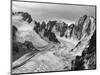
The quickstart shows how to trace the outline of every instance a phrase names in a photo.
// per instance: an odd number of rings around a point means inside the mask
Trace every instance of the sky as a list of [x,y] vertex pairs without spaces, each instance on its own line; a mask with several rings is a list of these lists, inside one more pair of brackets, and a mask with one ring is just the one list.
[[73,22],[74,24],[75,20],[76,20],[80,17],[84,15],[85,14],[87,14],[89,16],[94,16],[95,18],[95,7],[93,6],[85,6],[75,5],[71,5],[65,4],[67,5],[60,4],[62,5],[58,4],[52,4],[42,3],[38,3],[34,2],[36,3],[32,2],[23,2],[13,1],[12,4],[12,11],[22,11],[27,12],[32,16],[33,20],[40,21],[56,20],[60,20],[65,21],[71,23],[69,22]]

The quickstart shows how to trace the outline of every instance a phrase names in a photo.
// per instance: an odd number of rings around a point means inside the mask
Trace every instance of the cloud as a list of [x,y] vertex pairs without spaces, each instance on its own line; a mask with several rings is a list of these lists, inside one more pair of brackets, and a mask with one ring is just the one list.
[[27,12],[31,14],[33,19],[36,20],[41,21],[46,20],[61,19],[74,21],[81,16],[84,16],[82,15],[86,14],[90,16],[95,16],[95,7],[91,6],[86,6],[72,5],[66,5],[68,4],[64,5],[54,4],[38,3],[24,2],[19,2],[13,1],[13,10],[18,11],[23,11]]

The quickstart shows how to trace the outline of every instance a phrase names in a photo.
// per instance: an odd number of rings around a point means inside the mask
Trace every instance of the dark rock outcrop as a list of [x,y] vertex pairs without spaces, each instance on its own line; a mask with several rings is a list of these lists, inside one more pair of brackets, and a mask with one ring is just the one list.
[[54,26],[56,23],[56,21],[49,21],[47,24],[44,22],[43,21],[41,25],[40,22],[36,22],[35,20],[35,24],[34,29],[38,35],[40,32],[40,36],[42,31],[43,33],[43,37],[47,37],[49,41],[55,42],[58,43],[59,41],[57,39],[55,33],[54,35],[54,31],[53,33],[52,30]]
[[12,29],[12,39],[14,40],[16,37],[16,33],[18,30],[13,24]]
[[77,24],[75,24],[74,33],[79,40],[80,40],[82,36],[82,32],[84,23],[87,18],[87,15],[82,16],[84,17],[80,17]]
[[74,36],[72,36],[74,28],[74,26],[76,25],[72,24],[71,25],[67,27],[67,31],[69,32],[65,35],[66,38],[70,38]]
[[37,34],[40,32],[40,22],[35,21],[35,25],[33,31],[34,29]]
[[55,26],[57,31],[60,33],[60,37],[64,37],[65,33],[68,28],[68,24],[67,24],[64,22],[58,22]]
[[[89,47],[82,52],[82,56],[76,56],[76,59],[72,62],[75,62],[71,64],[73,64],[72,70],[78,70],[91,69],[96,69],[96,31],[95,31],[91,39],[90,38]],[[87,67],[87,68],[86,69],[86,67]]]
[[30,14],[26,12],[22,12],[18,11],[20,12],[12,12],[12,15],[21,15],[22,16],[22,20],[24,21],[28,21],[26,22],[30,23],[32,22],[32,18]]

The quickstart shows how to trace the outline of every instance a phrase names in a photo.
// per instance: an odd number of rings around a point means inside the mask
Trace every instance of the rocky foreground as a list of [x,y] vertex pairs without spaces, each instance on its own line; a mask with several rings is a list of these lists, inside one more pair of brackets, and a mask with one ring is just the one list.
[[96,22],[94,17],[85,15],[81,17],[73,24],[69,25],[62,21],[56,21],[58,20],[53,21],[43,22],[41,23],[34,20],[29,13],[25,12],[13,12],[12,15],[12,63],[12,72],[13,74],[18,73],[40,72],[54,71],[71,70],[80,70],[91,69],[95,69],[96,67],[96,25],[95,21]]

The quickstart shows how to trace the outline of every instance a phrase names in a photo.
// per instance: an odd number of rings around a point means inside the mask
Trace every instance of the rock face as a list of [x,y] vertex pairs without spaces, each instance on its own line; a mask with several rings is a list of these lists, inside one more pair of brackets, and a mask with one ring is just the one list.
[[32,18],[30,14],[26,12],[12,12],[12,15],[21,15],[22,16],[22,20],[24,21],[28,21],[26,22],[30,23],[32,22]]
[[[42,23],[36,21],[32,19],[31,15],[25,12],[16,12],[12,14],[15,15],[19,17],[20,18],[18,18],[14,16],[13,21],[15,25],[11,26],[13,27],[13,37],[17,38],[21,37],[23,39],[19,40],[13,39],[13,50],[17,55],[21,56],[15,59],[18,59],[13,62],[13,67],[18,67],[13,69],[13,73],[19,73],[36,72],[41,72],[52,71],[71,70],[78,70],[91,69],[95,69],[96,67],[96,30],[95,21],[94,17],[89,16],[85,15],[79,18],[77,22],[74,24],[69,25],[62,21],[56,21],[58,20],[52,21],[48,21],[47,23],[43,21]],[[24,50],[28,50],[29,52],[29,53],[22,56],[19,55],[21,50],[22,51],[24,52]],[[36,53],[36,50],[38,52],[35,56],[34,53]],[[21,41],[24,39],[24,42]],[[21,32],[20,33],[20,34],[17,33]],[[52,58],[52,63],[51,61]],[[33,58],[33,54],[34,56]],[[42,67],[41,65],[42,63]],[[26,22],[23,22],[24,21]]]
[[[57,39],[55,33],[54,35],[54,31],[53,33],[52,30],[54,26],[56,23],[56,21],[49,21],[47,24],[44,22],[43,21],[41,25],[40,23],[35,21],[35,25],[36,24],[34,28],[34,29],[36,32],[38,34],[44,37],[48,38],[49,41],[58,42],[59,42]],[[41,34],[42,33],[44,34]]]
[[16,33],[18,29],[14,26],[12,26],[12,39],[14,40],[16,37]]
[[87,15],[82,16],[84,17],[79,18],[78,22],[75,26],[74,33],[79,40],[82,36],[82,31],[84,23],[87,18]]
[[[93,17],[89,17],[85,15],[84,16],[80,18],[77,25],[76,26],[75,30],[74,31],[75,36],[76,35],[78,39],[82,39],[81,43],[82,42],[89,43],[87,45],[89,46],[85,48],[84,49],[81,56],[76,56],[76,59],[74,61],[74,67],[72,67],[72,70],[77,70],[92,69],[96,69],[96,31],[95,27],[96,29],[95,23],[95,19]],[[77,30],[78,27],[78,32]]]
[[[93,31],[94,33],[95,27],[94,23],[95,25],[95,21],[93,17],[91,17],[84,15],[83,17],[79,18],[78,23],[76,23],[74,31],[74,33],[79,40],[81,39],[84,34],[88,35],[89,36],[92,32]],[[92,29],[93,29],[93,30],[92,31]]]
[[[50,38],[48,37],[50,36],[48,35],[53,33],[54,34],[56,39],[58,38],[56,38],[57,34],[55,33],[59,33],[59,36],[62,37],[66,37],[67,40],[67,38],[71,38],[79,40],[84,36],[85,33],[88,37],[92,32],[93,31],[95,30],[94,19],[93,17],[90,17],[86,15],[82,16],[84,17],[79,18],[79,20],[74,24],[72,24],[68,26],[69,25],[64,22],[50,21],[46,24],[44,21],[41,25],[39,22],[35,22],[36,26],[35,25],[34,29],[37,33],[42,32],[43,32],[43,36],[46,37]],[[54,28],[54,32],[53,30]]]
[[72,70],[78,70],[91,69],[96,69],[96,30],[90,40],[89,45],[89,47],[85,50],[82,52],[82,56],[76,56],[76,58],[73,62],[75,63],[71,63],[75,66],[72,67]]

